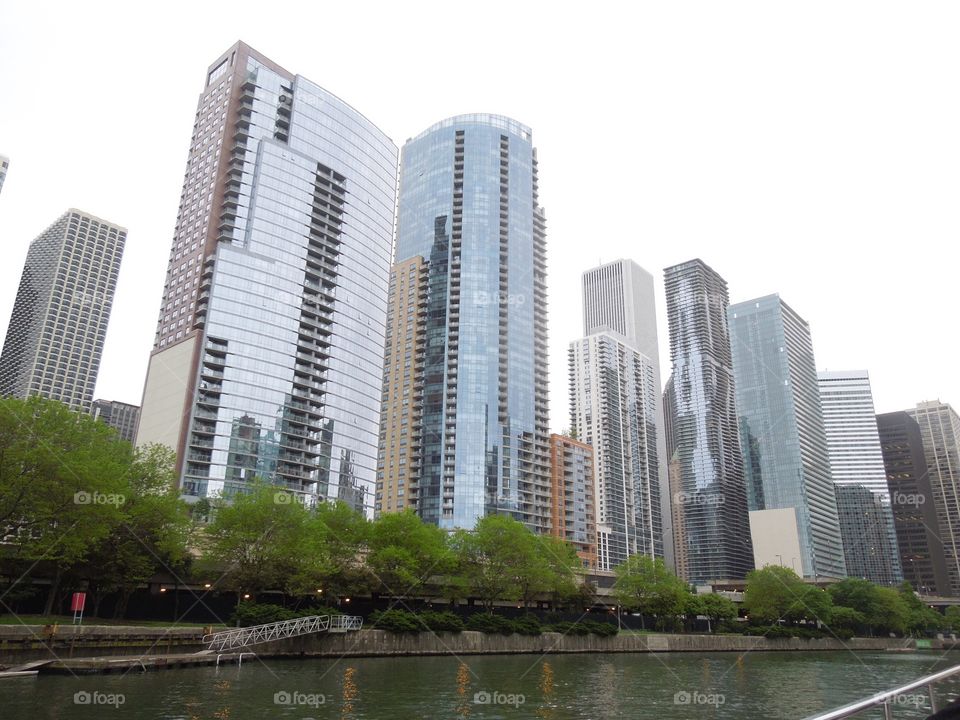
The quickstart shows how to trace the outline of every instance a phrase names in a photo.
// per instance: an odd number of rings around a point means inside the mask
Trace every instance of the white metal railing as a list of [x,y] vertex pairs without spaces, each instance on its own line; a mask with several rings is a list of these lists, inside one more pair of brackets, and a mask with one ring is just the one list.
[[345,632],[349,630],[361,630],[363,619],[357,616],[334,616],[322,615],[303,617],[285,621],[220,632],[204,636],[202,642],[209,645],[209,651],[223,651],[293,637],[327,631],[332,632]]
[[934,685],[947,678],[960,674],[960,665],[959,665],[922,678],[906,685],[891,690],[876,694],[870,697],[824,713],[810,716],[805,720],[838,720],[855,716],[862,712],[873,708],[882,707],[884,711],[885,720],[892,720],[894,705],[903,704],[903,697],[915,689],[926,688],[930,700],[931,712],[936,712],[938,707],[934,693]]

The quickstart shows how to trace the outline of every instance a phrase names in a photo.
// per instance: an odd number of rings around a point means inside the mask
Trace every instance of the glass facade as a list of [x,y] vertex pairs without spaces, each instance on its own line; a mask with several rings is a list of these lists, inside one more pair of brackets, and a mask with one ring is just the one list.
[[446,528],[472,528],[477,520],[490,512],[510,514],[540,533],[549,531],[549,452],[547,418],[546,347],[545,225],[537,194],[537,160],[529,127],[497,115],[465,115],[442,121],[410,141],[403,147],[398,212],[396,263],[420,256],[429,262],[420,428],[422,462],[415,503],[421,517]]
[[801,554],[802,575],[809,578],[829,577],[840,578],[846,575],[836,498],[832,477],[811,338],[808,324],[774,294],[730,306],[728,311],[736,389],[736,401],[750,511],[791,508],[796,512]]
[[596,333],[570,344],[569,352],[571,399],[571,424],[579,440],[593,446],[596,459],[597,530],[603,537],[598,543],[598,570],[611,570],[635,554],[664,558],[663,522],[660,498],[660,468],[657,449],[658,439],[657,414],[659,395],[653,362],[611,333]]
[[869,378],[867,371],[818,372],[821,403],[828,446],[832,478],[835,486],[847,574],[880,584],[895,585],[903,581],[889,491]]
[[251,54],[240,71],[240,118],[235,131],[216,250],[204,262],[196,311],[202,333],[183,467],[182,490],[188,495],[231,495],[258,476],[302,495],[307,503],[334,498],[372,514],[396,175],[397,149],[385,135],[348,105],[304,78],[286,76]]
[[672,369],[665,410],[672,415],[666,422],[667,442],[674,518],[682,524],[674,530],[678,566],[683,566],[690,582],[742,579],[754,566],[734,398],[734,384],[726,310],[728,299],[726,283],[711,267],[697,259],[664,270]]

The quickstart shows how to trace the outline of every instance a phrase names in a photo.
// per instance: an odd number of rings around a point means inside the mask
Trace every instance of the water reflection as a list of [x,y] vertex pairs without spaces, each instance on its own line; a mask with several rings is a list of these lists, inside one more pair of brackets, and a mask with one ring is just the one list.
[[356,672],[356,668],[352,666],[348,666],[344,671],[343,677],[341,718],[344,719],[351,717],[354,711],[353,701],[358,697],[359,693],[358,687],[354,679]]
[[457,672],[456,682],[457,686],[457,703],[456,712],[459,718],[465,718],[469,716],[471,712],[473,699],[470,693],[470,672],[468,667],[465,663],[460,662]]
[[552,665],[549,661],[544,660],[541,666],[541,675],[538,687],[542,695],[542,703],[536,712],[537,717],[547,720],[556,717],[555,713],[554,696],[555,691],[554,682],[554,673]]

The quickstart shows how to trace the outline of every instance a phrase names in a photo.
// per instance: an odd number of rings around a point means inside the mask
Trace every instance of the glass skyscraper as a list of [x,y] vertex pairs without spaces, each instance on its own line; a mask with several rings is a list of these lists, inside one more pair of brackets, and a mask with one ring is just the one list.
[[[479,114],[454,117],[437,123],[405,144],[402,154],[395,263],[419,256],[428,263],[420,391],[423,406],[418,409],[419,475],[415,486],[404,490],[423,519],[446,528],[472,528],[478,519],[490,513],[510,514],[537,532],[550,532],[550,487],[547,376],[545,220],[537,195],[537,158],[529,127],[498,115]],[[381,448],[381,457],[396,456],[389,448]],[[381,437],[391,438],[390,427],[381,428]]]
[[775,294],[729,306],[728,312],[736,388],[736,397],[749,507],[751,511],[793,508],[796,514],[800,551],[798,574],[815,579],[824,577],[843,578],[846,574],[835,492],[832,480],[811,337],[807,323]]
[[664,409],[672,415],[666,420],[668,456],[673,504],[680,509],[672,514],[681,527],[675,528],[677,567],[685,569],[686,580],[701,583],[744,578],[754,565],[735,406],[732,362],[726,311],[729,296],[724,278],[698,258],[664,270],[672,370]]
[[889,490],[868,373],[864,371],[823,371],[818,373],[821,403],[830,459],[831,473],[835,488],[847,573],[879,584],[896,585],[903,581]]
[[372,513],[381,393],[384,336],[395,202],[397,149],[388,137],[355,109],[303,77],[292,74],[240,42],[210,65],[198,106],[154,347],[146,381],[137,443],[160,442],[176,448],[182,492],[188,496],[231,495],[258,477],[299,494],[308,504],[332,498]]

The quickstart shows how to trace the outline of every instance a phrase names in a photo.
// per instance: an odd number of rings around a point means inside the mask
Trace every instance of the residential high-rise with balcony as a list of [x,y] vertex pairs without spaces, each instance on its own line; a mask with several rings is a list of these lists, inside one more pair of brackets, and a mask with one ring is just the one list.
[[831,478],[830,462],[809,325],[776,294],[730,305],[728,312],[736,390],[736,400],[748,501],[751,512],[793,508],[799,533],[798,575],[815,579],[824,577],[843,578],[846,574],[834,485]]
[[735,406],[733,369],[726,312],[728,301],[727,285],[721,276],[699,258],[665,269],[665,281],[672,375],[668,406],[673,416],[666,422],[670,436],[667,442],[667,460],[675,470],[671,489],[677,488],[671,502],[682,504],[682,527],[674,531],[683,546],[675,551],[686,565],[686,580],[701,583],[717,580],[742,579],[753,567],[753,554]]
[[[418,257],[427,263],[427,288],[419,407],[415,409],[419,458],[416,486],[404,488],[423,520],[448,528],[472,528],[480,517],[493,513],[511,515],[539,533],[550,532],[550,488],[547,365],[545,218],[538,199],[536,153],[529,128],[509,118],[487,114],[462,115],[439,122],[405,144],[402,151],[395,263]],[[390,446],[383,450],[383,480],[399,475],[399,466],[387,462]]]
[[821,405],[827,441],[832,477],[835,487],[846,568],[848,576],[863,578],[879,584],[894,585],[903,581],[890,498],[869,378],[867,371],[820,371],[818,375]]
[[426,330],[429,274],[427,261],[418,255],[393,265],[390,281],[388,322],[386,330],[382,401],[375,507],[375,515],[417,507],[417,495],[421,458],[421,423],[423,403],[423,368],[426,349]]
[[926,460],[920,426],[906,411],[878,414],[876,418],[890,496],[901,566],[905,578],[917,592],[926,595],[950,595],[951,591],[934,495]]
[[664,410],[659,398],[663,386],[660,368],[660,354],[657,328],[654,280],[652,275],[631,260],[619,259],[585,271],[582,275],[584,336],[604,332],[611,333],[647,358],[653,372],[653,385],[656,395],[654,444],[658,461],[657,483],[659,490],[659,514],[662,519],[663,554],[669,565],[674,565],[671,513],[667,472]]
[[90,411],[127,232],[124,228],[76,209],[70,209],[35,239],[30,245],[0,358],[0,394],[24,398],[37,395],[61,401],[77,410]]
[[949,586],[949,595],[960,595],[960,417],[951,406],[938,400],[918,403],[916,409],[906,411],[919,424],[934,504],[936,509],[941,543],[944,550]]
[[373,509],[386,316],[395,200],[397,148],[388,137],[355,109],[309,80],[289,72],[241,42],[236,44],[209,66],[199,100],[153,350],[146,380],[137,443],[160,442],[176,449],[181,490],[188,497],[231,495],[258,477],[299,495],[308,503],[334,498],[371,513]]
[[91,412],[93,416],[116,430],[121,438],[132,444],[135,440],[141,407],[117,401],[95,400],[92,405]]
[[596,513],[598,569],[611,570],[631,556],[637,554],[660,558],[664,556],[658,445],[657,409],[661,405],[652,361],[611,332],[598,332],[571,343],[569,351],[571,406],[571,425],[578,439],[592,446],[596,460]]
[[550,438],[551,482],[551,532],[554,536],[565,540],[575,547],[586,568],[597,568],[597,538],[594,489],[595,477],[594,450],[590,445],[562,435],[552,434]]

